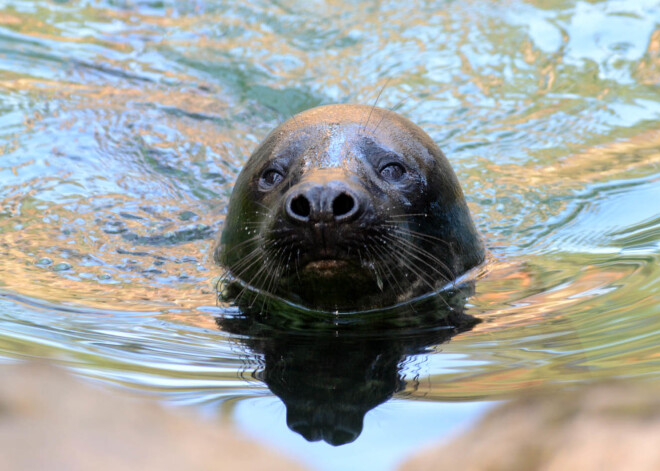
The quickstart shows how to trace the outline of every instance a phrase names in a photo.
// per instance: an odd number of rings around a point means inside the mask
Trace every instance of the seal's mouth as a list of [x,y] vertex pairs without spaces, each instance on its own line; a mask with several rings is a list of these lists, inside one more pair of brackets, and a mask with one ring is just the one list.
[[333,272],[333,273],[346,268],[350,265],[350,262],[346,260],[336,259],[324,259],[320,260],[315,260],[311,261],[305,265],[304,270],[313,270],[320,273]]
[[370,284],[373,279],[373,275],[351,259],[333,258],[324,258],[322,259],[314,259],[303,265],[297,274],[294,274],[294,283],[298,283],[301,290],[310,290],[319,295],[321,291],[331,296],[353,290],[357,287],[364,286],[365,282]]
[[310,261],[302,267],[300,274],[304,277],[310,279],[324,280],[330,282],[337,283],[344,279],[352,279],[356,277],[362,279],[365,275],[361,267],[354,262],[348,259],[339,259],[325,258],[323,259],[315,259]]
[[323,276],[327,276],[342,272],[350,271],[351,268],[356,268],[355,261],[341,251],[334,248],[321,247],[319,248],[314,248],[303,255],[302,266],[304,272],[311,272]]

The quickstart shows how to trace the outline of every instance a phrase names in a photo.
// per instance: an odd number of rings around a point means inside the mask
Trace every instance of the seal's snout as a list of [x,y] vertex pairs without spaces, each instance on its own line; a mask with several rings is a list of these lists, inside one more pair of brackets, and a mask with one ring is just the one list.
[[344,181],[331,181],[322,183],[310,183],[298,185],[289,195],[285,203],[285,212],[288,218],[296,222],[309,223],[325,222],[346,223],[357,219],[362,211],[364,203],[360,198],[358,192],[350,188]]

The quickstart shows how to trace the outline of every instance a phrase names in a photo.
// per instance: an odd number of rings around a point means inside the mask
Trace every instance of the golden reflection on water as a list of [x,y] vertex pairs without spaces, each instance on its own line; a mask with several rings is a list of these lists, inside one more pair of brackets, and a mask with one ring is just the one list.
[[642,83],[646,85],[658,85],[660,82],[660,29],[656,29],[651,35],[645,57],[638,63],[636,70],[636,78]]
[[538,174],[533,173],[527,177],[532,185],[539,184],[562,182],[570,183],[575,186],[602,181],[608,181],[623,174],[633,178],[637,172],[643,175],[651,168],[655,167],[660,168],[660,129],[652,129],[627,139],[594,147],[582,153],[570,156],[550,166],[539,169]]

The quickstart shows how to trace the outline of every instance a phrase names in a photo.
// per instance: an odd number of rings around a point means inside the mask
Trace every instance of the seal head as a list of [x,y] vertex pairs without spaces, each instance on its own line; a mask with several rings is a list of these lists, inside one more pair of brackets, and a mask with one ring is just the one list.
[[447,159],[427,134],[410,121],[389,110],[361,105],[329,105],[308,110],[293,117],[274,130],[254,152],[239,175],[231,197],[223,232],[215,251],[215,260],[226,268],[232,277],[248,287],[313,309],[350,311],[386,307],[438,289],[484,260],[484,249],[470,216],[460,185]]

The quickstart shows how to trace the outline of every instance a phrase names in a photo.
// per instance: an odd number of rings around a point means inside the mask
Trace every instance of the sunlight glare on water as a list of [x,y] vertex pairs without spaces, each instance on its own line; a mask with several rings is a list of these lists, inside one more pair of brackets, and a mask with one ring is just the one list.
[[[31,1],[9,0],[0,8],[0,357],[6,361],[45,357],[92,378],[228,418],[262,440],[278,444],[319,469],[332,469],[341,455],[344,469],[362,469],[370,459],[377,469],[388,469],[406,453],[475,417],[489,402],[526,388],[559,387],[613,377],[657,380],[660,372],[660,262],[660,7],[656,1],[490,1],[398,2],[271,2]],[[472,213],[494,260],[468,303],[468,312],[484,322],[445,343],[413,347],[396,338],[390,365],[399,380],[391,401],[368,412],[361,437],[344,449],[309,443],[286,427],[284,407],[269,391],[268,356],[283,340],[262,341],[217,328],[216,317],[233,312],[215,300],[215,281],[221,270],[211,262],[212,242],[221,229],[232,184],[246,159],[270,130],[296,112],[327,103],[373,103],[382,89],[378,105],[396,110],[423,127],[445,151],[463,185]],[[291,338],[285,348],[294,350],[307,340]]]

